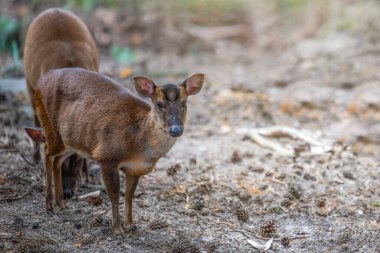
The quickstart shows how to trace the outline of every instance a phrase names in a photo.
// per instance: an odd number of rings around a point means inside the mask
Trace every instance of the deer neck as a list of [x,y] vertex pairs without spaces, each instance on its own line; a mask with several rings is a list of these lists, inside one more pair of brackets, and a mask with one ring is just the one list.
[[145,127],[146,131],[145,134],[146,138],[145,138],[147,146],[152,151],[152,155],[158,159],[167,153],[174,144],[176,140],[176,138],[170,136],[159,123],[154,114],[153,109],[151,109],[148,114],[145,123]]

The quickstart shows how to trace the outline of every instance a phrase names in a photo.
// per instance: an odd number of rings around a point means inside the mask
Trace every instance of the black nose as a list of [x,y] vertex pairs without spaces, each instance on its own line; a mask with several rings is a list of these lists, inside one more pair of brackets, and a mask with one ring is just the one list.
[[64,190],[64,193],[63,194],[65,199],[69,199],[73,197],[74,193],[74,191],[70,190]]
[[181,126],[177,125],[173,126],[171,126],[169,132],[169,134],[173,137],[177,137],[181,136],[183,132],[183,128]]

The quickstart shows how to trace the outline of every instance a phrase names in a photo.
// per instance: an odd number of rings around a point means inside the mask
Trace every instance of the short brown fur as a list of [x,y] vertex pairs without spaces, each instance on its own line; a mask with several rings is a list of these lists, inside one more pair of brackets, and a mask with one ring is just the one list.
[[[148,79],[143,77],[135,77],[135,84],[140,95],[152,98],[153,106],[129,92],[126,88],[107,77],[98,73],[77,68],[53,70],[41,77],[36,88],[36,94],[41,94],[36,101],[38,103],[37,110],[38,117],[40,118],[46,139],[46,170],[55,172],[58,163],[54,162],[56,157],[69,155],[75,152],[88,159],[94,160],[100,163],[103,180],[112,205],[112,224],[115,233],[119,234],[123,231],[121,226],[119,212],[119,192],[120,188],[119,169],[123,170],[126,176],[125,195],[125,225],[132,225],[132,199],[139,177],[150,172],[158,160],[169,151],[174,144],[176,139],[168,134],[167,125],[173,123],[158,123],[171,115],[173,119],[177,117],[181,117],[176,124],[184,124],[186,111],[185,104],[188,95],[194,95],[201,89],[203,82],[203,74],[196,74],[187,79],[183,84],[158,86]],[[179,97],[174,101],[170,101],[165,97],[174,90],[179,91]],[[161,106],[157,107],[156,103],[168,103]],[[195,87],[196,91],[188,92],[187,91]],[[174,107],[169,109],[169,103]],[[167,87],[168,92],[162,90]]]
[[[24,53],[24,68],[27,85],[31,103],[34,111],[34,120],[37,127],[41,125],[36,115],[39,106],[35,89],[38,79],[47,72],[53,69],[72,67],[79,67],[94,71],[99,71],[98,55],[94,41],[86,26],[80,19],[70,12],[57,8],[53,8],[45,11],[36,17],[30,25],[27,32]],[[37,164],[40,160],[39,144],[35,143],[34,160]],[[68,159],[78,160],[78,157],[71,157]],[[61,195],[61,190],[57,188],[57,194]],[[66,185],[67,188],[75,187],[75,185]],[[68,189],[69,192],[74,189]],[[65,177],[65,172],[62,176]],[[60,176],[56,175],[57,179]],[[59,200],[62,197],[58,196]]]

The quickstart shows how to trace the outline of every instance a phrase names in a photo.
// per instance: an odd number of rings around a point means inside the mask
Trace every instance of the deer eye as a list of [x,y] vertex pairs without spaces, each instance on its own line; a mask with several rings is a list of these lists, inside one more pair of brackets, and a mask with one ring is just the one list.
[[157,108],[161,110],[164,109],[164,106],[162,102],[157,102],[156,104]]

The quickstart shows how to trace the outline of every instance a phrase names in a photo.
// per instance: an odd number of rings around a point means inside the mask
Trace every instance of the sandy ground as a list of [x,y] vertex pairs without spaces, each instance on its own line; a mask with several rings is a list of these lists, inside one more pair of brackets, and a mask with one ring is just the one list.
[[[167,155],[160,160],[155,171],[141,179],[133,203],[137,231],[130,231],[123,237],[112,236],[110,229],[110,202],[101,185],[98,166],[92,163],[90,171],[90,184],[78,187],[76,196],[101,189],[102,204],[96,205],[75,199],[68,201],[69,208],[49,217],[45,212],[43,186],[43,166],[28,164],[31,157],[31,144],[21,128],[31,122],[24,93],[11,94],[3,90],[0,94],[0,252],[264,252],[248,243],[248,239],[264,245],[272,237],[274,241],[266,252],[380,252],[380,79],[378,72],[380,45],[335,35],[322,40],[307,40],[280,54],[256,54],[240,48],[218,49],[215,54],[179,56],[171,55],[153,55],[148,52],[140,52],[141,57],[151,59],[145,67],[135,72],[155,73],[153,79],[164,82],[181,81],[188,73],[203,72],[208,76],[204,88],[200,94],[190,99],[185,133]],[[284,137],[275,139],[285,146],[297,148],[296,157],[288,157],[256,144],[249,136],[239,133],[239,128],[252,129],[284,125],[294,127],[331,146],[328,151],[316,154],[302,141]],[[101,67],[103,74],[112,72],[105,59]],[[131,79],[120,81],[130,87]]]

